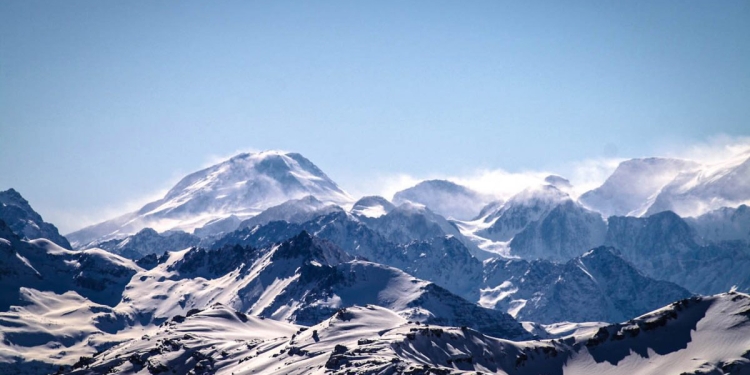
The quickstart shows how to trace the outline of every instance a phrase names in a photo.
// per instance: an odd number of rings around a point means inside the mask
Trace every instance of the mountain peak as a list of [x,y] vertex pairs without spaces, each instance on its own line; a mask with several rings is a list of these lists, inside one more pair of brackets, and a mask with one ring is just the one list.
[[476,216],[479,212],[491,199],[467,187],[445,180],[425,180],[414,186],[398,192],[393,195],[393,203],[397,206],[406,202],[410,202],[423,205],[427,207],[432,211],[448,218],[468,220]]
[[80,230],[69,235],[77,247],[85,246],[93,241],[100,241],[128,236],[145,227],[150,227],[159,232],[175,229],[182,230],[190,233],[208,223],[235,215],[239,221],[248,219],[271,207],[279,205],[289,200],[302,198],[340,205],[349,203],[354,200],[312,162],[299,154],[273,150],[253,153],[241,153],[219,163],[192,173],[180,180],[163,198],[145,205],[138,211]]
[[380,196],[366,196],[361,198],[356,202],[354,204],[350,212],[353,214],[368,217],[376,218],[387,214],[392,211],[395,207],[391,202]]
[[579,199],[584,205],[601,213],[605,217],[613,216],[636,215],[645,210],[650,203],[650,199],[672,180],[683,172],[694,170],[700,164],[690,161],[678,159],[650,157],[626,160],[620,163],[615,170],[602,185],[581,195]]
[[29,203],[19,192],[12,188],[0,193],[0,220],[3,220],[13,232],[22,238],[33,239],[45,238],[68,250],[72,247],[66,238],[59,234],[58,229],[53,225],[44,221],[42,217],[33,209]]

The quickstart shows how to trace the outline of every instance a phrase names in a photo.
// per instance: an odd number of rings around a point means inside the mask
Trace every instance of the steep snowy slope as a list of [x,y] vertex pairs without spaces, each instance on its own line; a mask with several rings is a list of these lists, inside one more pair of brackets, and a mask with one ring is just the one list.
[[697,234],[684,220],[672,212],[667,211],[643,218],[614,216],[609,218],[606,245],[614,247],[621,251],[622,256],[646,274],[654,278],[671,281],[680,285],[695,293],[710,294],[721,292],[735,286],[744,291],[750,290],[750,252],[746,243],[741,241],[732,241],[702,244],[696,241]]
[[723,207],[736,207],[742,204],[750,204],[750,153],[745,153],[719,163],[704,166],[697,170],[681,173],[662,189],[646,212],[649,215],[668,210],[672,211],[681,216],[696,216]]
[[740,240],[750,242],[750,207],[743,204],[736,208],[725,207],[704,214],[695,218],[685,218],[686,222],[690,225],[703,240],[715,242]]
[[42,218],[17,191],[13,189],[0,192],[0,220],[4,221],[19,237],[27,239],[34,239],[45,238],[66,249],[71,249],[71,245],[66,238],[59,234],[58,229],[50,223],[44,222]]
[[698,168],[700,164],[690,161],[666,158],[637,158],[621,162],[609,178],[599,187],[580,195],[579,201],[589,208],[599,212],[605,217],[616,215],[620,216],[641,215],[651,203],[651,199],[666,185],[682,172],[693,170]]
[[395,193],[393,197],[393,202],[396,206],[409,202],[424,205],[432,211],[448,218],[463,220],[468,220],[476,216],[479,212],[492,198],[483,195],[468,188],[449,181],[441,180],[427,180],[407,189]]
[[598,247],[562,265],[544,261],[494,260],[487,262],[485,269],[485,283],[480,301],[481,305],[506,311],[520,320],[547,323],[567,321],[576,322],[600,321],[615,322],[627,320],[676,300],[689,297],[690,293],[683,288],[669,282],[655,280],[642,274],[619,256],[618,252],[612,248]]
[[180,250],[197,245],[200,241],[199,237],[180,231],[170,231],[160,234],[150,228],[145,228],[135,234],[122,239],[114,239],[95,244],[94,246],[122,256],[130,259],[137,260],[149,254],[163,254],[164,252]]
[[245,316],[218,305],[166,325],[148,336],[119,345],[81,363],[74,374],[96,374],[110,371],[126,374],[145,374],[163,372],[282,374],[437,374],[488,373],[521,375],[577,373],[619,375],[644,374],[747,374],[750,370],[750,296],[731,293],[712,297],[685,299],[625,323],[609,325],[590,333],[552,340],[515,342],[489,337],[468,329],[410,324],[386,309],[371,306],[347,308],[320,324],[305,328]]
[[69,239],[76,248],[83,247],[93,241],[100,242],[107,239],[120,238],[133,234],[143,228],[149,227],[161,232],[172,229],[178,229],[190,232],[212,221],[234,215],[241,219],[253,216],[268,208],[290,200],[311,195],[322,201],[344,204],[352,202],[351,197],[343,191],[314,164],[299,154],[274,151],[240,154],[228,160],[186,176],[167,193],[164,198],[146,205],[138,211],[69,234]]

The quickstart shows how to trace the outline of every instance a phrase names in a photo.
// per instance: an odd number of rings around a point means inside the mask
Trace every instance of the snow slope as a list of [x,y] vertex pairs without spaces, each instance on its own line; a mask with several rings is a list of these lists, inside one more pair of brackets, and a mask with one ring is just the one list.
[[684,299],[628,322],[601,327],[594,332],[551,340],[515,342],[485,336],[471,329],[411,324],[387,310],[373,306],[353,307],[341,310],[329,319],[311,327],[300,327],[244,316],[218,305],[167,324],[148,336],[121,344],[84,362],[74,374],[95,374],[110,371],[126,374],[165,372],[283,374],[431,374],[488,373],[521,375],[536,374],[594,373],[612,375],[651,374],[747,374],[750,370],[750,297],[735,292],[711,297]]

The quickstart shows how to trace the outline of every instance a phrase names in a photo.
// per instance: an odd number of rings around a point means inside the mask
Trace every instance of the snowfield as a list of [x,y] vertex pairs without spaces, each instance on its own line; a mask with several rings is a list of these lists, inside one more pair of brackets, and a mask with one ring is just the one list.
[[556,339],[516,342],[499,339],[465,328],[415,324],[384,308],[373,306],[357,306],[339,310],[330,318],[316,325],[305,327],[245,315],[218,304],[191,314],[173,318],[142,337],[120,344],[92,358],[80,360],[73,374],[97,374],[111,372],[126,374],[177,373],[257,374],[356,374],[420,373],[447,374],[473,372],[504,374],[619,374],[748,373],[750,363],[750,296],[738,292],[709,297],[685,299],[625,323],[599,327],[596,331]]

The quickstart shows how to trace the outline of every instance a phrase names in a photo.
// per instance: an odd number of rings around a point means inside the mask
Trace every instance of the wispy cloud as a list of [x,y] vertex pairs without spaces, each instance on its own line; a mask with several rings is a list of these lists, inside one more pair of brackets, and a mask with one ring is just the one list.
[[[506,199],[528,187],[544,183],[544,178],[552,174],[559,175],[570,180],[573,187],[571,194],[576,197],[601,185],[625,158],[593,158],[564,164],[557,170],[549,170],[510,172],[501,168],[476,170],[463,175],[434,174],[423,176],[418,176],[401,173],[377,176],[369,181],[366,187],[355,187],[354,193],[365,192],[361,195],[381,195],[389,199],[397,192],[415,185],[424,180],[439,179],[451,181],[468,187],[476,191],[498,199]],[[722,134],[712,137],[706,141],[687,146],[665,146],[654,156],[667,157],[691,160],[706,164],[717,163],[741,155],[750,156],[750,137],[734,137]]]
[[238,149],[232,152],[223,154],[211,154],[206,157],[205,161],[201,164],[201,169],[209,167],[217,164],[227,160],[233,157],[243,153],[255,153],[263,151],[252,148],[244,148],[242,149]]
[[355,196],[370,195],[380,195],[390,200],[396,192],[413,186],[424,180],[438,179],[447,180],[465,186],[494,199],[501,199],[505,200],[528,187],[543,184],[546,177],[553,174],[569,179],[573,185],[572,194],[576,196],[600,185],[612,172],[623,159],[590,159],[579,162],[571,163],[560,170],[554,171],[549,170],[510,172],[501,168],[491,169],[478,169],[462,175],[434,174],[419,176],[401,173],[380,175],[368,180],[366,186],[355,186],[352,192]]
[[741,137],[731,136],[724,134],[720,134],[709,138],[708,141],[696,143],[687,147],[671,146],[664,147],[664,152],[665,156],[692,160],[707,164],[717,163],[743,154],[750,154],[750,137]]
[[[118,205],[109,205],[98,207],[85,207],[85,209],[75,210],[53,210],[46,213],[45,220],[54,223],[62,233],[66,234],[83,228],[92,225],[121,216],[128,213],[136,211],[146,204],[157,200],[163,198],[169,189],[165,187],[128,200]],[[170,188],[175,183],[169,183]]]

